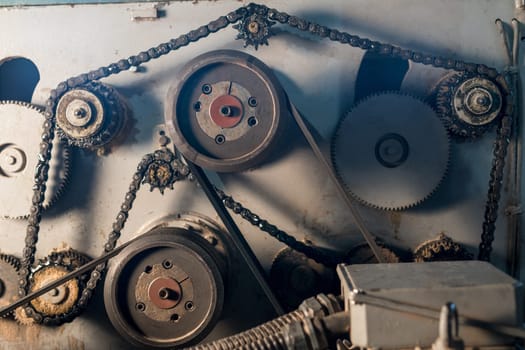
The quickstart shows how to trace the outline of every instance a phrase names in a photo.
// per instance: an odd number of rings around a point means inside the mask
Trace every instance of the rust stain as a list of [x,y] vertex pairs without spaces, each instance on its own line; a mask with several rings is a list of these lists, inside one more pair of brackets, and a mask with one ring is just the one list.
[[393,211],[389,213],[390,219],[392,225],[394,237],[395,239],[399,240],[399,230],[401,222],[401,213]]
[[35,348],[35,349],[39,348],[38,344],[40,332],[40,327],[32,325],[28,326],[20,325],[15,321],[11,319],[0,319],[0,334],[4,343],[20,344],[22,346],[19,348],[24,348],[28,349]]
[[85,350],[85,348],[84,343],[80,340],[72,336],[69,336],[68,339],[68,349],[73,350]]

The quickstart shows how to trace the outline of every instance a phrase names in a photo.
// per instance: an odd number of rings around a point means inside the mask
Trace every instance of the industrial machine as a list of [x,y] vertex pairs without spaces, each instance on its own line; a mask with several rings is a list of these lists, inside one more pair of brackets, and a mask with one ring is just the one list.
[[525,2],[518,0],[437,0],[265,1],[259,4],[232,0],[206,1],[4,0],[0,2],[0,311],[0,349],[328,349],[381,348],[486,349],[522,347],[525,336],[522,254],[522,144],[521,33],[525,17]]

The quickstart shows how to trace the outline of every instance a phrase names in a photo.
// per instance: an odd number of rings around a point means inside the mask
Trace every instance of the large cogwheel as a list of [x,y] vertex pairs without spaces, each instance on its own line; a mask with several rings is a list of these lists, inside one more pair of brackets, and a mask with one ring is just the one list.
[[[79,277],[72,279],[43,295],[31,301],[29,306],[24,309],[17,310],[16,317],[22,323],[32,322],[32,320],[41,321],[47,325],[58,325],[73,320],[82,310],[76,305],[85,286],[89,273],[87,273]],[[69,250],[53,252],[45,258],[40,260],[38,265],[32,272],[30,276],[30,292],[40,289],[53,281],[65,276],[68,273],[87,263],[90,259],[86,256],[70,248]]]
[[15,301],[18,297],[18,272],[20,265],[19,259],[11,255],[3,254],[0,253],[0,308],[6,307]]
[[[0,118],[2,125],[0,133],[0,216],[8,218],[22,218],[27,216],[32,203],[35,168],[37,164],[44,116],[40,109],[28,103],[15,101],[0,101]],[[69,164],[70,152],[68,147],[55,138],[53,146],[43,207],[47,208],[54,203],[63,191],[69,175]]]
[[332,161],[340,179],[350,193],[361,202],[374,208],[388,210],[403,210],[419,204],[430,196],[440,184],[448,169],[450,144],[447,130],[432,108],[424,102],[412,96],[395,92],[389,92],[371,96],[361,102],[342,118],[332,141]]

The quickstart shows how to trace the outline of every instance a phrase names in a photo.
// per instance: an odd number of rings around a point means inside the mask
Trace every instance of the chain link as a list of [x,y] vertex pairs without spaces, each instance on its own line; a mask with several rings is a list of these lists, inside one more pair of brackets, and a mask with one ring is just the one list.
[[[22,297],[28,294],[30,272],[34,262],[50,160],[56,125],[55,112],[58,100],[68,91],[88,83],[108,77],[150,61],[195,42],[232,24],[254,15],[262,18],[258,25],[272,26],[275,21],[322,38],[392,57],[398,57],[434,67],[482,74],[498,82],[507,96],[509,93],[506,82],[497,71],[482,64],[469,63],[459,60],[431,55],[375,41],[326,27],[295,16],[256,4],[249,4],[198,28],[169,41],[124,59],[68,79],[60,84],[52,91],[46,103],[45,117],[34,181],[33,194],[21,263],[19,282],[19,296]],[[493,154],[494,158],[491,172],[480,253],[480,258],[486,259],[490,258],[491,244],[494,237],[504,164],[512,122],[512,105],[507,105],[497,136]],[[312,246],[305,245],[247,209],[222,192],[222,200],[224,204],[261,229],[282,242],[316,260],[333,266],[339,260]],[[104,248],[105,253],[113,250],[118,240],[147,169],[154,157],[148,154],[140,163],[138,167]],[[92,272],[89,280],[76,307],[85,308],[93,292],[105,269],[106,264],[101,264]],[[250,45],[257,46],[268,37],[253,38],[249,33],[243,32],[240,38],[251,37]],[[48,322],[43,316],[35,312],[28,305],[29,314],[38,322]],[[248,30],[243,26],[238,26],[239,32]]]

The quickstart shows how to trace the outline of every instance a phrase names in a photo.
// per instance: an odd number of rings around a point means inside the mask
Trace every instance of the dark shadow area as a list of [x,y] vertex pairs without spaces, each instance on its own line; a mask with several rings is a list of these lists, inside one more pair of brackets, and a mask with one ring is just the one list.
[[354,99],[356,103],[367,96],[384,91],[395,91],[399,90],[409,67],[408,61],[400,58],[395,58],[382,55],[372,52],[367,52],[364,56],[359,69],[355,84],[355,95]]
[[0,62],[0,100],[9,100],[22,101],[30,103],[32,98],[33,93],[40,78],[40,75],[37,67],[31,60],[21,57],[17,57],[13,58],[8,58]]

